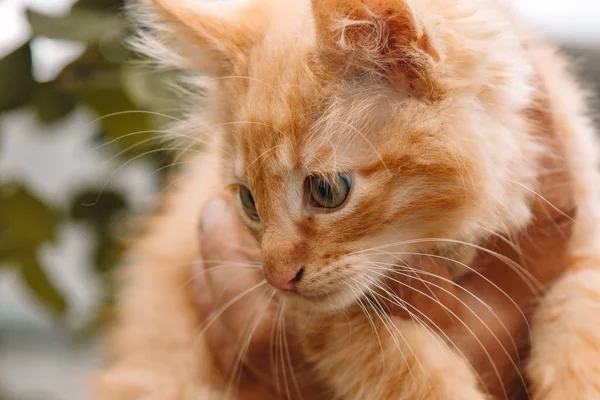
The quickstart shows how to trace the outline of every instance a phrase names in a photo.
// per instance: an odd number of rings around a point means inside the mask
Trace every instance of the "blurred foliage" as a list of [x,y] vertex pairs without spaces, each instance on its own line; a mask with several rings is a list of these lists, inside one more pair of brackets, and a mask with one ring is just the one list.
[[65,299],[53,284],[35,256],[36,251],[42,244],[54,242],[61,217],[60,212],[53,209],[34,196],[22,186],[14,184],[0,186],[0,261],[7,262],[16,267],[33,296],[44,304],[52,311],[59,314],[63,313],[67,307]]
[[[153,150],[157,121],[148,113],[130,111],[144,110],[156,106],[158,110],[166,104],[163,100],[169,97],[162,81],[131,61],[140,57],[130,53],[124,44],[129,31],[128,23],[123,14],[123,0],[79,0],[65,16],[47,16],[31,10],[26,11],[33,35],[29,41],[0,60],[0,114],[23,108],[31,109],[40,123],[53,124],[68,116],[78,107],[88,108],[97,115],[98,135],[104,146],[125,162],[142,155],[156,164],[156,169],[164,174],[169,161],[164,153]],[[19,181],[0,184],[0,264],[16,269],[32,296],[50,312],[59,317],[69,310],[69,303],[39,257],[41,247],[56,242],[61,225],[67,221],[85,225],[94,232],[95,242],[89,255],[95,273],[102,277],[106,287],[105,302],[82,329],[86,333],[91,333],[108,318],[113,300],[111,273],[122,258],[124,251],[116,226],[130,207],[122,193],[105,189],[89,187],[76,194],[63,209],[54,208]],[[33,70],[32,41],[39,37],[68,40],[85,44],[85,49],[79,57],[64,68],[51,82],[39,82],[35,80]]]

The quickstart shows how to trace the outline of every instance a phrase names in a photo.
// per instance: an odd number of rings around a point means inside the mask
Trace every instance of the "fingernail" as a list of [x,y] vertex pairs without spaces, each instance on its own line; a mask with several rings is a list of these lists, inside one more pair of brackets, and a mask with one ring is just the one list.
[[201,224],[203,233],[207,233],[211,231],[225,215],[227,207],[226,202],[221,198],[213,200],[205,207],[203,212]]

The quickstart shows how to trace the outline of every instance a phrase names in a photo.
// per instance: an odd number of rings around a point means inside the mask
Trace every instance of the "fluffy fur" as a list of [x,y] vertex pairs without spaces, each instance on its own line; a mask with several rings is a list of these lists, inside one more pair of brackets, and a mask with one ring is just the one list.
[[[201,117],[193,107],[184,127],[210,127],[212,168],[198,158],[169,195],[163,212],[150,223],[150,231],[131,249],[137,258],[122,294],[120,323],[115,336],[115,365],[99,379],[97,399],[143,398],[126,390],[153,394],[158,400],[218,397],[223,385],[208,359],[202,339],[195,336],[202,318],[193,314],[190,294],[181,289],[190,275],[190,263],[197,257],[194,223],[204,200],[221,189],[233,192],[232,201],[239,208],[236,190],[240,184],[251,188],[261,218],[258,223],[240,214],[261,245],[266,278],[304,268],[296,308],[317,313],[307,321],[300,312],[304,352],[341,399],[485,399],[468,364],[451,347],[412,322],[392,318],[380,323],[381,342],[372,334],[369,317],[358,308],[358,300],[382,281],[382,273],[368,265],[411,260],[405,253],[452,254],[457,261],[469,264],[474,254],[445,239],[481,244],[492,234],[513,235],[531,222],[531,202],[544,171],[540,163],[548,123],[531,117],[533,110],[551,115],[554,129],[566,148],[567,163],[575,182],[578,211],[568,271],[541,300],[534,318],[531,356],[527,369],[534,399],[600,399],[600,222],[594,134],[580,89],[565,71],[565,62],[548,45],[514,27],[510,16],[490,0],[258,0],[246,2],[203,2],[187,0],[142,0],[132,8],[143,24],[136,45],[162,65],[205,74],[185,81],[187,92],[194,93],[197,85],[211,90],[211,104]],[[328,176],[340,172],[352,173],[353,187],[347,204],[337,212],[319,213],[305,207],[304,181],[309,174]],[[384,354],[396,354],[400,346],[405,356],[379,358],[383,347]],[[169,326],[168,332],[155,330],[155,326]]]

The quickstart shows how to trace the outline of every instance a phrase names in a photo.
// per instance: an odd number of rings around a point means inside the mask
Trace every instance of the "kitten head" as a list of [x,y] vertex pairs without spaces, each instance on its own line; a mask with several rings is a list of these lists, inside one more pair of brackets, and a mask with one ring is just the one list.
[[244,3],[182,0],[146,0],[146,16],[153,33],[143,32],[142,48],[160,60],[205,73],[213,85],[216,114],[224,177],[242,217],[261,245],[266,279],[277,288],[293,293],[293,297],[326,308],[344,307],[381,280],[393,265],[407,263],[415,253],[445,251],[459,241],[478,242],[491,232],[508,233],[523,226],[529,219],[528,188],[534,184],[536,145],[528,133],[524,110],[530,103],[532,71],[517,38],[480,0],[477,5],[438,0],[309,0],[257,0]]

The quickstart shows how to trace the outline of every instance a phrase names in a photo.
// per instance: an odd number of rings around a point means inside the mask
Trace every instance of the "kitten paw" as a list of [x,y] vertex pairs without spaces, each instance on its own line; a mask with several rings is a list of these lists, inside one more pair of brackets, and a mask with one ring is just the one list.
[[600,400],[600,271],[591,269],[580,271],[564,277],[547,293],[533,319],[532,346],[530,361],[527,369],[532,385],[533,400]]

